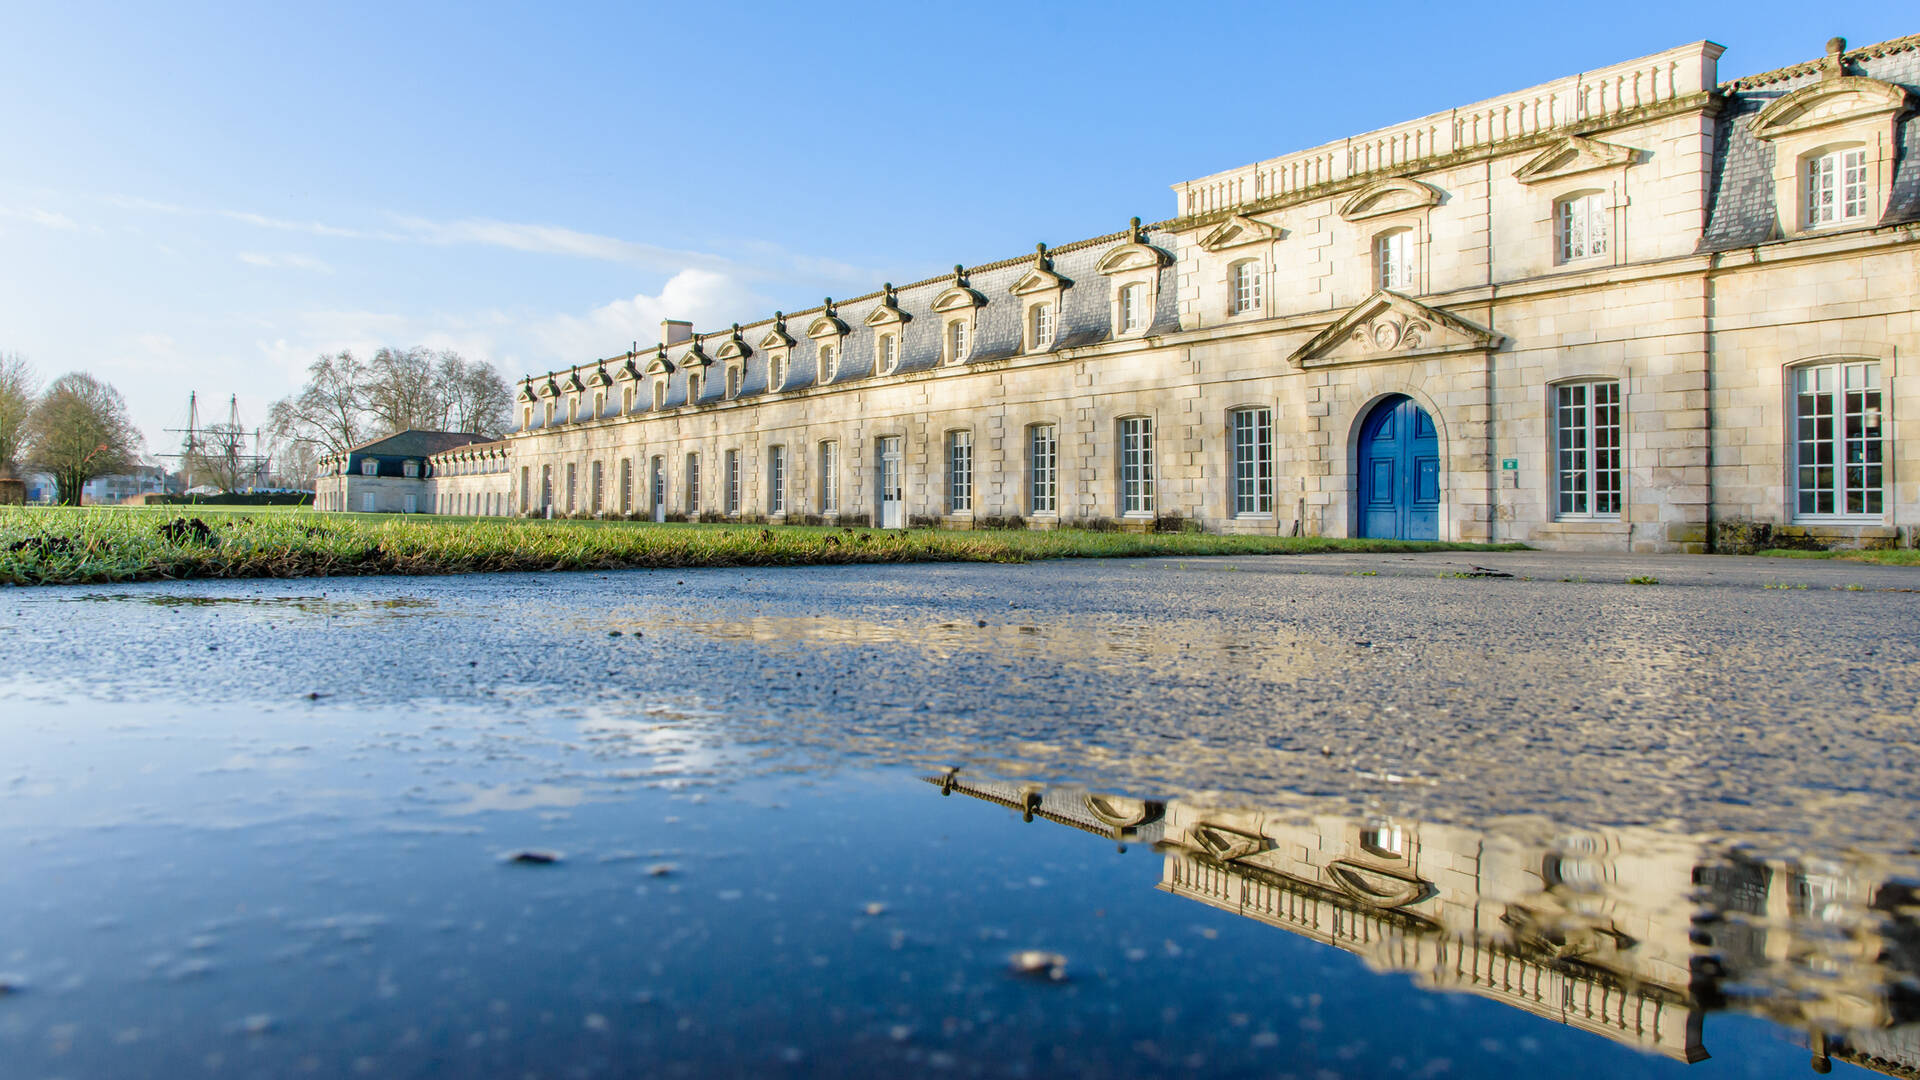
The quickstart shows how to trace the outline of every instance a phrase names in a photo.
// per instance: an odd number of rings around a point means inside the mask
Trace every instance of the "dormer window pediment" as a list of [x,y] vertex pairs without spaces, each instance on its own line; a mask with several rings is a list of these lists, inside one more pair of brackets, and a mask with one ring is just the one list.
[[1283,229],[1278,226],[1239,214],[1234,214],[1210,231],[1198,241],[1199,246],[1212,253],[1249,244],[1283,239],[1285,234]]
[[614,380],[619,381],[635,380],[641,377],[642,372],[633,358],[628,358],[617,367],[613,374]]
[[654,358],[645,369],[645,374],[652,376],[671,376],[677,370],[677,366],[671,361],[663,348],[657,352]]
[[747,359],[753,351],[744,341],[737,337],[732,337],[725,342],[716,350],[715,358],[720,361],[739,361]]
[[567,380],[562,384],[560,389],[567,393],[579,393],[585,390],[585,385],[579,377],[577,371],[571,371]]
[[1096,266],[1097,272],[1109,276],[1134,270],[1155,269],[1170,264],[1172,260],[1171,255],[1163,250],[1141,242],[1131,242],[1115,246],[1103,255]]
[[1515,178],[1525,185],[1539,183],[1606,168],[1633,164],[1640,157],[1640,150],[1576,136],[1568,136],[1546,148],[1515,171]]
[[1901,86],[1862,76],[1840,76],[1826,79],[1787,94],[1766,106],[1754,119],[1751,130],[1758,139],[1769,140],[1839,124],[1894,115],[1908,108],[1909,92]]
[[1341,208],[1338,215],[1346,221],[1364,220],[1394,213],[1427,208],[1439,204],[1443,193],[1436,187],[1419,181],[1403,178],[1393,178],[1369,184],[1354,195]]
[[775,328],[762,337],[758,343],[758,348],[765,350],[784,348],[790,348],[795,344],[795,340],[781,328]]
[[704,353],[699,337],[695,337],[686,352],[681,355],[680,362],[681,367],[693,367],[704,368],[713,364],[713,358]]
[[1034,293],[1059,290],[1072,286],[1071,280],[1054,273],[1050,270],[1036,267],[1028,270],[1010,287],[1009,292],[1016,296],[1024,296]]
[[877,327],[903,324],[911,320],[912,316],[899,308],[895,303],[890,294],[888,299],[871,311],[862,321],[867,327]]
[[934,312],[943,314],[982,307],[987,301],[983,295],[964,285],[955,285],[944,290],[936,297],[931,306]]
[[610,386],[613,382],[604,365],[600,365],[585,381],[587,386],[598,388]]
[[538,389],[538,396],[549,399],[558,397],[560,393],[560,386],[549,376]]
[[516,396],[517,400],[524,403],[531,403],[535,401],[538,396],[535,391],[532,382],[524,383],[521,390]]
[[809,323],[806,333],[809,338],[816,340],[844,335],[850,327],[829,310],[818,316]]

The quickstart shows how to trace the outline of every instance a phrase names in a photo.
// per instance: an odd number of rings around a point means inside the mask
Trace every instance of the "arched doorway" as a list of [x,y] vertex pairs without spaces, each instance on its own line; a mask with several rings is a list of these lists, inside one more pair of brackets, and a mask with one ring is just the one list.
[[1361,426],[1356,462],[1359,473],[1359,535],[1363,537],[1417,540],[1437,540],[1441,477],[1437,430],[1430,415],[1405,395],[1394,395],[1378,401]]

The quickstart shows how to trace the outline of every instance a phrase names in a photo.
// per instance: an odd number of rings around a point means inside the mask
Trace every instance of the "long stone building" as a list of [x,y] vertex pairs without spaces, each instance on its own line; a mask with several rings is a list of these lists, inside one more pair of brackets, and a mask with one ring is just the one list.
[[[659,345],[524,380],[504,470],[480,480],[505,512],[965,525],[1196,522],[1209,531],[1507,541],[1579,549],[1705,550],[1734,531],[1812,544],[1914,544],[1920,517],[1920,161],[1915,161],[1920,34],[1856,50],[1835,39],[1817,61],[1721,83],[1718,45],[1702,41],[1174,186],[1175,217],[713,332],[667,322]],[[436,457],[423,478],[424,508],[455,509],[437,485],[445,463]]]

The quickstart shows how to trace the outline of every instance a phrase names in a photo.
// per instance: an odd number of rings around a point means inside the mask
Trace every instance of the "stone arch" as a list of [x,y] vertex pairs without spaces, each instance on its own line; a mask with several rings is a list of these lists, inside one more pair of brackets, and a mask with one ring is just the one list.
[[[1344,431],[1342,448],[1343,474],[1341,489],[1345,536],[1358,536],[1360,515],[1359,454],[1362,431],[1366,422],[1383,403],[1395,397],[1403,396],[1411,400],[1430,417],[1435,427],[1438,453],[1442,467],[1441,494],[1438,510],[1437,535],[1442,541],[1455,539],[1456,497],[1459,477],[1453,466],[1455,437],[1446,414],[1416,379],[1382,373],[1378,376],[1357,379],[1349,387],[1353,392],[1347,400],[1353,403],[1351,411],[1340,417],[1343,422],[1328,425],[1335,431]],[[1342,408],[1341,401],[1330,404],[1330,417]]]

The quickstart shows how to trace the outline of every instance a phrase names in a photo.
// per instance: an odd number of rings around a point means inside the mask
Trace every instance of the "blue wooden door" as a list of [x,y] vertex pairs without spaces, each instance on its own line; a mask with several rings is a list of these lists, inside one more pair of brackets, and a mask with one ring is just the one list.
[[1382,400],[1362,424],[1358,457],[1361,537],[1421,540],[1437,540],[1440,478],[1437,432],[1430,416],[1408,397],[1398,395]]

